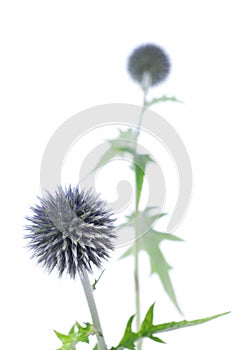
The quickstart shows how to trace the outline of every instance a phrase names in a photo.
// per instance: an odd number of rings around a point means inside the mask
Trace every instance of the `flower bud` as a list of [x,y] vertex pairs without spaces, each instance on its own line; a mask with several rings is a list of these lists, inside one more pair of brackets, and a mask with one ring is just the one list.
[[145,91],[150,87],[154,86],[162,82],[168,75],[170,71],[170,63],[169,59],[167,55],[162,48],[153,44],[145,44],[135,49],[129,58],[128,63],[128,71],[132,78],[139,83],[144,91]]

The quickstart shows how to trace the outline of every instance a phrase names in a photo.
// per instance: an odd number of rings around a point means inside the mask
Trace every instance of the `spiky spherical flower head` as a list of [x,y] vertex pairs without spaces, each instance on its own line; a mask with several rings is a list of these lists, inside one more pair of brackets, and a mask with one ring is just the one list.
[[85,269],[91,273],[93,265],[101,268],[101,260],[109,258],[109,251],[114,250],[114,242],[116,235],[111,212],[106,208],[107,204],[90,191],[84,192],[77,187],[73,188],[69,187],[64,190],[59,186],[54,195],[47,192],[45,197],[39,198],[40,204],[31,208],[34,213],[32,217],[27,217],[31,224],[25,227],[31,232],[24,237],[29,240],[28,247],[33,253],[33,257],[37,258],[38,263],[46,268],[50,272],[56,267],[60,277],[65,270],[73,279],[77,273]]
[[145,44],[135,49],[129,58],[128,63],[128,70],[132,78],[143,86],[143,80],[146,79],[147,81],[147,88],[158,84],[164,80],[168,75],[170,71],[170,62],[168,57],[164,50],[158,46],[153,44]]

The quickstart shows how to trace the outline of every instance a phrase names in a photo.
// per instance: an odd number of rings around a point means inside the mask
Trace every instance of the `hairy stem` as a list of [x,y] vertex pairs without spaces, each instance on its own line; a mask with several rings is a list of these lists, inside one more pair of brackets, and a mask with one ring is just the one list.
[[91,315],[94,327],[97,333],[96,334],[97,339],[98,343],[98,349],[101,350],[107,350],[107,349],[100,321],[96,305],[94,298],[92,289],[87,273],[85,269],[83,269],[79,274],[87,301]]

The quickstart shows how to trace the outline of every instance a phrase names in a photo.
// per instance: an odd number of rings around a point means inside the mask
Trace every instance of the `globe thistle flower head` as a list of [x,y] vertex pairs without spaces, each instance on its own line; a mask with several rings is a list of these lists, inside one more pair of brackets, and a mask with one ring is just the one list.
[[112,214],[106,207],[107,203],[99,199],[99,195],[95,195],[90,191],[83,192],[77,187],[71,189],[71,186],[64,190],[59,186],[54,195],[48,192],[44,198],[39,198],[40,204],[31,208],[34,214],[32,217],[27,217],[31,224],[25,227],[31,232],[24,237],[29,240],[28,247],[33,253],[32,257],[36,257],[38,262],[50,272],[56,267],[60,277],[66,271],[71,278],[75,278],[77,273],[84,269],[91,272],[93,266],[101,267],[102,260],[109,258],[109,252],[114,249],[114,240],[116,236],[114,222],[115,220],[111,218]]
[[156,85],[162,82],[168,75],[170,71],[170,62],[168,57],[164,50],[158,46],[153,44],[145,44],[135,49],[129,58],[128,63],[128,71],[132,78],[140,84],[144,90],[148,88]]

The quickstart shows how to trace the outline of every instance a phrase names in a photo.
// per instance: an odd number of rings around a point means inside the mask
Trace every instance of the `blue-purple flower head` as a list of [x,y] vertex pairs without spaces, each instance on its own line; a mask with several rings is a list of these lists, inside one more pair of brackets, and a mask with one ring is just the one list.
[[103,260],[109,258],[109,252],[114,249],[114,241],[116,237],[113,215],[106,207],[107,203],[101,200],[98,195],[94,195],[91,191],[82,191],[77,187],[73,188],[69,187],[64,190],[59,186],[54,195],[48,193],[44,198],[39,198],[40,204],[31,208],[34,216],[26,218],[31,222],[25,228],[31,232],[24,237],[29,240],[28,247],[33,252],[32,256],[36,258],[38,262],[50,272],[56,267],[60,277],[65,271],[74,279],[77,273],[85,269],[91,273],[93,266],[100,267]]
[[156,45],[152,44],[145,44],[135,49],[130,56],[128,62],[128,71],[132,78],[143,86],[146,82],[147,88],[158,84],[162,82],[168,75],[170,71],[170,61],[165,51],[160,47]]

